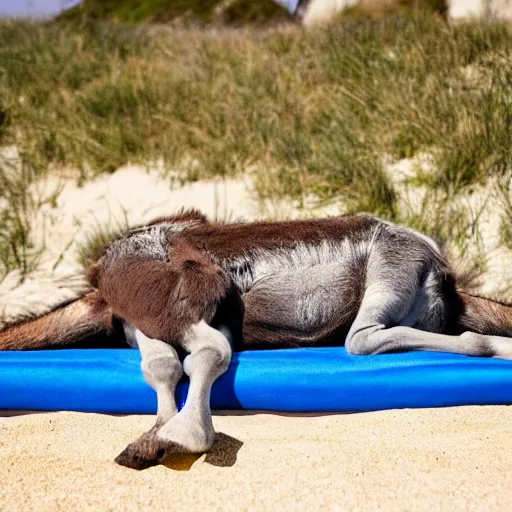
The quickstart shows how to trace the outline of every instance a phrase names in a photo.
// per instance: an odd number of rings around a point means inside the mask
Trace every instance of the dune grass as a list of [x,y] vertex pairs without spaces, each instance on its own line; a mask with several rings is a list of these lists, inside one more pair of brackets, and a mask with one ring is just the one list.
[[[293,25],[263,31],[255,29],[165,29],[98,21],[45,23],[0,22],[0,146],[17,145],[31,176],[40,177],[56,166],[75,167],[78,183],[128,163],[163,161],[167,169],[179,169],[186,180],[237,175],[251,168],[257,179],[275,182],[280,195],[300,202],[313,196],[319,201],[339,200],[345,212],[364,211],[413,226],[444,240],[463,235],[468,223],[463,213],[447,209],[455,198],[492,178],[510,182],[512,126],[512,28],[505,23],[472,21],[449,26],[440,16],[398,14],[379,20],[338,20],[326,27],[306,31]],[[417,169],[413,182],[428,189],[430,205],[414,216],[399,210],[396,190],[386,172],[384,161],[412,158],[425,153],[431,155],[432,166]],[[18,258],[0,237],[0,250],[11,267]],[[504,239],[510,231],[511,217],[504,215]],[[4,188],[0,197],[12,201]]]
[[35,206],[31,194],[26,190],[33,177],[27,175],[26,168],[15,169],[9,161],[0,158],[0,199],[5,204],[0,204],[0,280],[11,270],[19,268],[22,274],[29,272],[37,260],[37,255],[31,252],[30,229],[31,225],[30,218]]

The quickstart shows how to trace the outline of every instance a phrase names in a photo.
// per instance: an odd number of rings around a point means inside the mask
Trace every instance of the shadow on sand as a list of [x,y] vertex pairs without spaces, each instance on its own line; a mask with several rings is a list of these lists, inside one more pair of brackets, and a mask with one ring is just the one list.
[[168,468],[179,471],[189,471],[198,460],[216,467],[232,467],[236,463],[238,452],[244,443],[237,439],[223,433],[217,433],[212,447],[208,453],[199,455],[187,454],[177,455],[163,465]]

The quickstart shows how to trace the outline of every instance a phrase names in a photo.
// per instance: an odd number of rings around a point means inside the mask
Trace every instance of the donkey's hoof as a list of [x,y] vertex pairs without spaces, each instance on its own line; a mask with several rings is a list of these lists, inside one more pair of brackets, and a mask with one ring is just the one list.
[[169,457],[175,454],[189,453],[189,450],[177,443],[171,442],[164,442],[156,438],[156,436],[147,437],[143,437],[127,446],[127,448],[116,457],[115,462],[118,464],[132,469],[141,470],[164,463]]

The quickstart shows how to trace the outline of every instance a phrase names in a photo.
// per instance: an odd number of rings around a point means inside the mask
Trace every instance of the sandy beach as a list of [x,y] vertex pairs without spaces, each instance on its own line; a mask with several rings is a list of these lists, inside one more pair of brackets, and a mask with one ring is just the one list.
[[[115,465],[114,459],[126,445],[152,426],[153,416],[116,416],[65,412],[45,413],[0,412],[0,512],[23,511],[209,510],[318,510],[347,511],[402,510],[407,511],[512,510],[512,489],[509,471],[512,466],[512,408],[487,406],[415,410],[395,410],[361,414],[287,415],[256,412],[217,414],[214,419],[218,435],[211,452],[195,460],[176,460],[167,465],[139,472]],[[58,207],[39,212],[36,220],[47,235],[41,266],[21,282],[15,270],[4,281],[0,289],[4,318],[11,321],[46,312],[62,300],[81,294],[81,270],[76,263],[76,246],[100,225],[125,214],[131,225],[163,213],[198,204],[212,218],[261,218],[246,183],[231,181],[218,185],[214,182],[199,182],[173,190],[156,175],[137,168],[126,168],[79,189],[70,180],[63,182]],[[511,267],[500,256],[500,282],[506,282],[503,269]],[[294,217],[297,213],[286,211],[285,217]]]
[[217,439],[210,453],[195,460],[179,460],[140,472],[117,466],[112,459],[132,440],[154,423],[152,416],[115,416],[79,413],[4,413],[0,420],[0,511],[92,510],[97,511],[132,510],[335,510],[346,511],[401,510],[405,511],[512,510],[510,471],[512,464],[512,408],[488,406],[414,410],[397,410],[356,414],[306,415],[225,412],[215,415]]

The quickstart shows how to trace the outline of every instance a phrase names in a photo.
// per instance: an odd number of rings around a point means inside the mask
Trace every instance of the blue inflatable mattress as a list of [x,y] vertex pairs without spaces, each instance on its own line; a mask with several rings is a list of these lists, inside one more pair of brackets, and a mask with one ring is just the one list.
[[[371,356],[351,356],[341,347],[244,352],[235,355],[228,372],[217,380],[210,401],[214,409],[255,409],[279,411],[319,412],[336,411],[367,411],[397,408],[437,407],[476,404],[512,404],[512,361],[427,352],[416,352]],[[156,395],[143,379],[140,368],[140,353],[135,349],[70,350],[23,352],[0,352],[0,409],[63,410],[111,413],[156,413]],[[183,381],[177,392],[178,403],[183,405],[187,392],[187,382]]]

